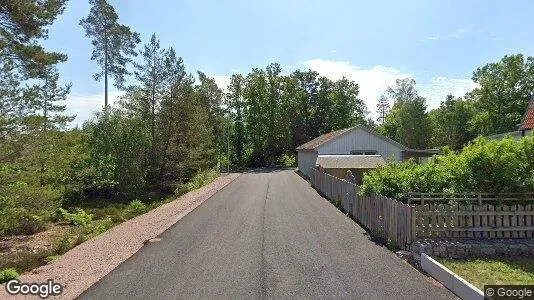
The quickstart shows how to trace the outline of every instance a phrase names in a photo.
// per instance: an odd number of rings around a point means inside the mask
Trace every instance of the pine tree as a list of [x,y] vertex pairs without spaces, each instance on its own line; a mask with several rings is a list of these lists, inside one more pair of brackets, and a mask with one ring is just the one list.
[[58,129],[63,127],[74,119],[74,116],[66,116],[62,114],[66,110],[66,105],[59,105],[58,102],[65,101],[72,85],[71,82],[63,87],[58,84],[59,78],[59,74],[55,68],[50,68],[42,77],[43,83],[32,88],[36,90],[36,98],[34,99],[32,107],[39,113],[42,120],[42,128],[41,132],[45,135],[48,130]]
[[27,77],[35,77],[41,74],[46,67],[66,60],[67,56],[57,52],[48,52],[36,42],[36,39],[46,39],[48,34],[46,27],[52,23],[63,11],[67,0],[43,0],[39,1],[17,0],[12,0],[8,1],[0,1],[0,59],[5,60],[11,60],[13,65],[21,70]]
[[91,58],[91,60],[96,60],[102,70],[94,75],[95,80],[99,81],[102,77],[104,78],[105,100],[105,107],[108,107],[108,76],[112,76],[115,81],[115,87],[122,88],[125,80],[123,76],[131,74],[126,68],[126,65],[132,61],[131,56],[136,56],[135,47],[140,41],[138,33],[131,31],[129,27],[118,23],[118,16],[113,7],[105,0],[89,0],[92,7],[88,16],[80,21],[80,24],[84,29],[88,37],[92,38],[91,42],[94,47]]
[[149,120],[151,141],[152,145],[150,152],[148,155],[151,162],[151,172],[152,176],[151,180],[155,180],[156,173],[158,168],[158,142],[156,134],[156,126],[157,116],[162,100],[165,95],[166,72],[165,67],[165,50],[160,48],[160,43],[155,34],[153,34],[149,43],[145,45],[140,54],[144,63],[136,63],[135,77],[141,84],[140,88],[142,92],[142,114],[144,119]]
[[377,107],[377,111],[379,115],[378,119],[377,120],[380,124],[384,124],[385,120],[386,120],[386,116],[390,109],[390,106],[389,101],[387,97],[383,95],[381,95],[378,102]]

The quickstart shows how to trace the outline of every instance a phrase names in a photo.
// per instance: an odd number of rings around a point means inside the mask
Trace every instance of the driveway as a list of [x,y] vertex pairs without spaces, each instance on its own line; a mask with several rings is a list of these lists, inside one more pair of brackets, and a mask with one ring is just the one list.
[[148,299],[235,298],[259,299],[272,298],[340,298],[363,299],[448,299],[455,298],[454,294],[426,277],[388,250],[370,241],[364,230],[324,199],[304,180],[291,170],[266,170],[244,174],[162,234],[160,241],[149,243],[133,256],[81,295],[80,299]]

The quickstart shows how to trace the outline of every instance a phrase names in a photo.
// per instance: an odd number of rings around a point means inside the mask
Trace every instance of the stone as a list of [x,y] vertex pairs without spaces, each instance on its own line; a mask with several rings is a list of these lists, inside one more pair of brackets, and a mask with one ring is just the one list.
[[412,252],[402,250],[400,251],[396,251],[395,253],[400,257],[404,259],[408,259],[412,257]]
[[495,255],[496,251],[495,248],[489,247],[485,247],[487,248],[482,248],[481,250],[484,255]]

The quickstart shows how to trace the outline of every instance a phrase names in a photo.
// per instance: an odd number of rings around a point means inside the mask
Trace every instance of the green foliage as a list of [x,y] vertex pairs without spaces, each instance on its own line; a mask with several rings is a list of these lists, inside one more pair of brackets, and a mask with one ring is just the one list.
[[455,99],[452,95],[448,95],[445,101],[441,103],[440,107],[430,112],[429,115],[433,130],[431,144],[435,147],[450,146],[452,149],[459,150],[476,136],[472,132],[466,125],[472,118],[474,114],[473,106],[471,102],[465,101],[460,98]]
[[53,245],[56,253],[60,254],[64,254],[65,253],[72,248],[73,242],[71,241],[72,237],[70,234],[66,234],[62,236],[53,241]]
[[88,16],[80,21],[80,25],[84,28],[86,35],[92,39],[91,43],[94,47],[92,53],[91,60],[96,60],[102,70],[94,75],[95,79],[99,80],[104,76],[105,84],[105,106],[108,107],[108,94],[107,75],[114,77],[116,87],[122,87],[125,80],[124,76],[131,74],[125,66],[132,61],[131,56],[136,56],[135,47],[140,41],[139,34],[131,31],[129,27],[118,23],[118,16],[112,6],[105,0],[90,0],[89,2],[92,6]]
[[92,222],[85,225],[84,228],[83,232],[84,236],[83,241],[87,240],[93,237],[101,234],[113,227],[115,223],[112,219],[112,218],[108,216],[104,218],[104,219]]
[[84,210],[80,208],[76,208],[74,212],[69,212],[63,208],[59,208],[55,214],[55,220],[59,222],[66,222],[72,226],[86,226],[92,221],[93,215],[89,214]]
[[0,284],[3,283],[7,282],[11,280],[18,279],[19,275],[15,269],[13,268],[10,268],[6,269],[0,270]]
[[47,66],[66,60],[66,55],[55,52],[47,52],[43,47],[36,43],[37,39],[47,39],[47,31],[46,27],[52,23],[64,11],[66,0],[56,0],[28,1],[14,0],[1,3],[0,12],[0,61],[8,58],[16,61],[21,70],[26,76],[34,77],[42,73]]
[[473,142],[464,147],[460,154],[455,154],[448,150],[444,155],[436,156],[433,161],[420,165],[412,161],[400,163],[394,162],[365,174],[361,192],[368,195],[374,193],[401,200],[409,192],[485,192],[494,193],[517,192],[529,192],[534,191],[534,165],[533,160],[534,134],[517,141],[509,138],[498,141],[489,141],[479,137]]
[[397,79],[395,87],[388,87],[388,95],[394,102],[393,106],[389,112],[385,117],[380,129],[381,133],[393,139],[410,148],[417,149],[423,149],[427,147],[431,134],[430,121],[426,112],[426,99],[418,95],[415,86],[415,80],[411,79],[405,79],[401,80]]
[[23,234],[30,235],[42,231],[46,228],[43,218],[37,215],[33,215],[26,209],[11,199],[4,197],[0,197],[0,235],[15,234]]
[[190,181],[186,183],[178,184],[174,194],[179,196],[184,194],[188,192],[202,187],[208,184],[214,180],[219,176],[219,171],[212,169],[198,172]]
[[130,202],[126,208],[127,213],[131,216],[136,216],[147,212],[147,207],[144,203],[137,199],[131,202]]
[[296,147],[320,135],[337,129],[349,127],[364,122],[367,111],[365,104],[359,97],[359,87],[356,83],[345,78],[333,81],[325,77],[320,77],[318,73],[310,70],[305,72],[298,70],[289,75],[281,75],[281,65],[274,63],[268,65],[265,69],[253,68],[247,75],[236,75],[232,77],[227,96],[227,103],[230,109],[228,113],[233,122],[230,129],[231,135],[231,150],[232,164],[238,164],[255,167],[260,166],[267,166],[277,164],[284,155],[294,155]]
[[280,158],[277,160],[277,164],[280,165],[287,167],[295,167],[297,164],[296,160],[296,156],[293,154],[282,154]]
[[534,57],[525,57],[521,54],[505,56],[498,62],[490,63],[477,69],[474,73],[472,80],[480,85],[465,97],[473,102],[475,114],[469,123],[471,130],[479,134],[484,135],[499,134],[517,130],[517,126],[521,121],[523,115],[527,107],[528,102],[534,89]]

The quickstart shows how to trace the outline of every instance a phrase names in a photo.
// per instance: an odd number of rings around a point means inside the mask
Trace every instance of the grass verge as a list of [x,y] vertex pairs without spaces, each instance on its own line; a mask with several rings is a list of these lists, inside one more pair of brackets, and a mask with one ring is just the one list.
[[460,260],[456,259],[440,259],[439,262],[475,286],[482,290],[485,285],[515,284],[528,285],[534,285],[534,257],[530,256],[528,257],[510,257],[488,258],[464,259]]

